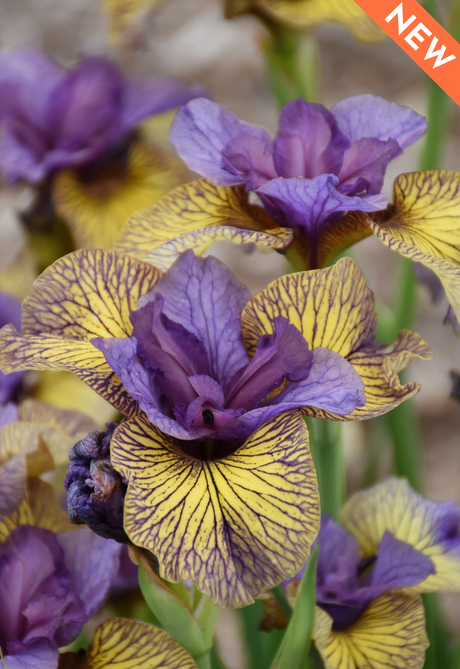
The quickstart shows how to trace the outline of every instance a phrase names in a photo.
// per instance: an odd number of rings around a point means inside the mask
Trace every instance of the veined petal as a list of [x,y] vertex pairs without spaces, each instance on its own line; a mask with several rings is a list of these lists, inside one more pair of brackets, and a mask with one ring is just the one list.
[[319,346],[328,348],[342,355],[356,370],[364,382],[367,403],[345,417],[309,408],[309,414],[334,420],[350,420],[370,418],[386,412],[418,391],[419,385],[411,382],[402,387],[396,374],[411,361],[419,358],[428,360],[432,352],[419,335],[404,330],[392,346],[375,345],[376,316],[374,310],[374,297],[357,265],[350,258],[344,258],[332,267],[320,270],[290,274],[274,281],[249,301],[242,314],[242,326],[243,336],[250,355],[253,355],[259,336],[274,331],[274,319],[280,315],[289,319],[303,334],[312,350]]
[[[298,0],[294,2],[290,0],[265,0],[260,4],[279,20],[289,22],[304,28],[312,28],[317,25],[330,21],[339,23],[347,27],[355,38],[363,42],[372,43],[379,42],[385,39],[385,34],[356,3],[351,0]],[[232,16],[243,11],[231,12],[232,6],[237,4],[237,0],[226,0],[227,8],[227,15]]]
[[6,462],[0,465],[0,519],[12,513],[20,504],[25,494],[26,478],[26,471],[25,456],[22,454],[18,454]]
[[167,155],[147,142],[136,142],[130,147],[125,170],[118,175],[108,172],[105,175],[103,170],[90,182],[80,179],[77,172],[70,170],[61,171],[53,180],[53,202],[56,210],[69,225],[75,244],[79,248],[110,248],[127,218],[137,210],[148,206],[188,178],[183,166],[177,158]]
[[3,372],[8,373],[27,369],[68,371],[74,374],[121,412],[127,415],[132,415],[137,412],[137,405],[124,389],[118,376],[114,373],[106,362],[104,356],[89,342],[67,339],[63,337],[42,335],[32,336],[22,336],[12,327],[7,325],[0,332],[0,341],[2,345],[0,352],[0,365]]
[[441,170],[428,170],[400,175],[396,180],[394,186],[394,207],[389,210],[389,217],[382,221],[369,218],[368,222],[374,233],[385,245],[403,255],[423,264],[436,273],[442,283],[457,320],[460,321],[460,226],[458,222],[460,217],[460,172]]
[[196,666],[188,652],[183,648],[164,631],[153,626],[130,619],[112,618],[97,627],[85,658],[89,669],[196,669]]
[[[134,214],[127,220],[114,244],[114,249],[141,258],[148,252],[165,243],[192,232],[200,231],[204,228],[216,228],[221,226],[269,233],[278,226],[264,211],[262,207],[250,204],[247,193],[242,186],[228,188],[217,185],[206,179],[199,179],[177,188],[163,197],[155,204]],[[274,234],[280,234],[278,229]]]
[[411,592],[460,591],[460,540],[459,536],[460,516],[460,508],[454,502],[436,503],[426,500],[412,490],[405,479],[390,478],[386,481],[370,489],[355,494],[345,505],[342,512],[343,526],[357,538],[363,559],[375,555],[386,529],[398,539],[406,542],[430,558],[434,564],[436,572],[421,583],[405,590]]
[[[339,254],[351,246],[373,234],[367,218],[358,211],[350,211],[342,218],[337,221],[332,221],[327,224],[321,232],[320,236],[317,243],[317,266],[321,269],[332,264]],[[300,255],[305,255],[301,246],[296,241],[293,246],[296,247]]]
[[417,596],[410,596],[398,593],[388,593],[375,598],[356,623],[343,632],[332,632],[332,619],[323,611],[317,609],[313,638],[318,649],[328,669],[422,669],[425,659],[425,651],[429,644],[425,629],[424,609],[421,598]]
[[267,422],[232,455],[217,461],[200,461],[185,456],[175,441],[156,430],[141,415],[124,423],[116,430],[111,443],[112,461],[119,472],[130,481],[125,502],[125,529],[133,542],[152,551],[158,557],[161,576],[173,582],[189,578],[219,606],[243,606],[252,602],[255,596],[295,574],[307,560],[319,527],[319,509],[316,476],[308,445],[308,433],[299,412],[288,412]]
[[19,454],[24,455],[25,459],[26,471],[28,476],[38,476],[45,472],[54,468],[54,462],[47,445],[41,436],[40,431],[36,426],[29,423],[15,422],[4,425],[0,430],[0,463],[4,463]]
[[45,271],[35,282],[33,291],[23,304],[22,334],[18,335],[12,326],[5,326],[1,331],[0,339],[3,344],[0,355],[2,370],[7,373],[27,369],[54,369],[71,371],[117,408],[129,414],[136,410],[132,399],[125,393],[118,378],[108,366],[102,353],[96,350],[89,341],[96,337],[128,337],[133,329],[128,315],[136,308],[140,296],[152,289],[163,273],[150,265],[108,250],[81,250],[60,259]]
[[25,498],[19,505],[10,515],[3,517],[0,521],[0,544],[2,544],[10,535],[13,530],[20,525],[34,525],[34,517],[29,504]]
[[220,241],[228,241],[235,244],[252,243],[259,247],[284,252],[291,245],[293,238],[292,230],[285,228],[277,228],[266,232],[258,231],[243,230],[227,226],[210,227],[183,234],[168,242],[163,243],[143,256],[143,260],[154,265],[163,271],[167,271],[181,253],[188,249],[193,249],[195,254],[200,256],[214,243]]

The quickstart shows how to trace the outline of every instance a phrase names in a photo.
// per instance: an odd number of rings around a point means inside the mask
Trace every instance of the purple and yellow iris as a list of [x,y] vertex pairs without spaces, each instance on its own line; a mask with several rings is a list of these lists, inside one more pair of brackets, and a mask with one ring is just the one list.
[[[376,669],[383,666],[409,666],[415,669],[423,666],[428,642],[425,631],[424,609],[419,592],[458,591],[460,587],[459,571],[460,559],[460,508],[454,502],[434,503],[426,500],[412,490],[405,479],[392,478],[368,490],[357,493],[345,505],[342,511],[342,528],[327,517],[323,517],[318,537],[319,551],[316,594],[317,609],[313,637],[327,669],[338,669],[354,665],[357,669]],[[298,580],[294,579],[286,584],[287,597],[294,598]]]
[[[180,252],[190,247],[200,254],[215,241],[249,242],[288,253],[295,266],[307,269],[321,268],[331,264],[342,251],[372,234],[393,250],[426,266],[439,277],[450,304],[448,316],[458,334],[460,315],[460,172],[431,170],[402,174],[395,180],[393,204],[388,205],[380,191],[388,163],[426,131],[426,120],[411,110],[371,95],[364,95],[344,100],[329,111],[321,105],[308,103],[301,99],[288,103],[281,112],[279,132],[274,140],[264,128],[242,122],[223,107],[202,99],[194,100],[179,111],[172,128],[171,139],[188,165],[206,177],[177,188],[149,208],[135,213],[122,229],[113,247],[167,269]],[[249,204],[248,190],[257,194],[264,208]]]
[[296,572],[307,559],[318,528],[319,508],[316,478],[308,444],[308,433],[300,413],[337,420],[357,420],[382,414],[419,391],[416,383],[400,385],[397,373],[413,359],[430,357],[430,350],[418,335],[404,330],[392,346],[376,344],[374,298],[356,264],[347,258],[332,268],[287,276],[275,281],[253,298],[224,265],[213,258],[196,258],[191,251],[183,254],[165,274],[150,264],[113,251],[81,250],[59,260],[40,277],[24,304],[21,336],[11,325],[1,329],[1,367],[6,373],[26,369],[55,369],[72,371],[128,417],[111,436],[110,461],[128,485],[124,503],[124,529],[132,543],[147,548],[158,557],[161,576],[172,582],[189,578],[217,604],[239,606]]

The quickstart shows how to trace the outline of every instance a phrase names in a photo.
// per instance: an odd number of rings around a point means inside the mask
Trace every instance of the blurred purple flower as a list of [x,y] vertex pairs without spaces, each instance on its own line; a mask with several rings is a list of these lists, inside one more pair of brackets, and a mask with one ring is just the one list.
[[100,606],[118,569],[120,546],[114,542],[101,539],[86,529],[56,534],[48,530],[24,525],[16,528],[0,549],[0,645],[6,665],[10,669],[54,669],[58,664],[58,647],[67,645],[76,638],[83,624]]
[[281,110],[278,133],[275,139],[263,127],[242,122],[224,107],[205,99],[193,100],[177,113],[171,129],[170,140],[189,167],[218,185],[229,186],[244,184],[246,189],[257,193],[267,211],[280,225],[300,229],[299,233],[310,237],[320,232],[325,223],[340,218],[347,210],[376,211],[386,208],[387,198],[381,192],[387,165],[426,131],[427,124],[424,118],[410,109],[372,95],[361,95],[341,101],[329,111],[321,104],[307,102],[301,98],[287,103]]
[[[11,322],[19,331],[21,327],[21,306],[19,301],[12,295],[6,292],[0,291],[0,328]],[[24,376],[24,372],[16,372],[10,375],[6,375],[0,371],[0,407],[4,406],[8,403],[16,400],[17,396],[21,389],[22,383]]]
[[45,54],[35,48],[25,47],[17,49],[1,51],[0,56],[0,170],[7,181],[12,184],[22,178],[33,183],[40,182],[50,174],[66,167],[88,164],[96,160],[121,141],[145,118],[184,104],[193,98],[205,94],[201,86],[188,87],[176,80],[164,77],[157,77],[145,80],[127,80],[117,66],[105,57],[88,57],[69,71],[58,66]]

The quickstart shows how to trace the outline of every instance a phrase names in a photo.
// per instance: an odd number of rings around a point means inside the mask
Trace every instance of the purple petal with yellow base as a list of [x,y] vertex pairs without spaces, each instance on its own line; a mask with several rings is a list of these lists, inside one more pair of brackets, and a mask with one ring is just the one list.
[[383,414],[418,392],[420,385],[411,383],[402,387],[396,374],[411,361],[417,359],[430,359],[431,350],[419,336],[404,330],[393,345],[387,347],[375,343],[376,319],[374,308],[374,297],[357,265],[350,259],[344,258],[331,268],[288,275],[274,281],[249,301],[242,314],[243,336],[250,355],[254,352],[259,337],[273,332],[275,317],[286,316],[302,333],[312,351],[319,347],[324,347],[338,353],[354,367],[364,383],[367,403],[345,416],[316,410],[311,407],[305,410],[307,414],[332,420],[360,420]]
[[360,546],[362,558],[366,558],[375,554],[385,532],[391,532],[394,537],[409,544],[432,561],[437,572],[427,577],[424,581],[405,590],[412,592],[456,591],[460,590],[460,530],[460,508],[455,502],[437,503],[426,500],[412,490],[405,479],[392,478],[368,490],[356,494],[344,506],[342,516],[344,527],[356,537]]
[[252,602],[255,596],[295,574],[308,557],[319,526],[319,507],[316,477],[308,445],[308,433],[301,417],[297,412],[290,412],[268,421],[239,448],[229,455],[219,457],[219,446],[212,447],[206,459],[187,456],[182,449],[188,446],[163,435],[141,416],[123,423],[116,431],[112,441],[112,463],[129,482],[125,505],[125,530],[135,544],[151,550],[157,556],[161,576],[173,582],[189,578],[219,606],[243,606]]
[[0,335],[3,345],[0,357],[1,368],[7,373],[21,369],[54,369],[72,371],[117,408],[128,415],[137,412],[137,405],[121,386],[120,380],[108,366],[102,354],[89,342],[97,336],[125,337],[130,335],[133,329],[128,315],[136,308],[139,297],[150,290],[163,274],[154,267],[110,251],[94,250],[81,250],[59,260],[44,272],[35,283],[32,293],[24,302],[22,332],[19,336],[11,326],[4,327]]
[[[19,331],[21,326],[21,306],[19,301],[12,295],[0,290],[0,328],[11,322]],[[0,371],[0,406],[15,400],[17,395],[20,390],[24,375],[19,372],[7,376]]]

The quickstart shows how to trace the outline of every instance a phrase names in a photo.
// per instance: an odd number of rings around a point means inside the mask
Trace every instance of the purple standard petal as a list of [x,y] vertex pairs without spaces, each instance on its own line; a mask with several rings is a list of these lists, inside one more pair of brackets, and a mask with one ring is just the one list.
[[340,131],[333,115],[321,104],[307,102],[300,98],[285,105],[280,114],[278,134],[274,146],[274,157],[276,170],[278,175],[286,178],[293,177],[302,177],[311,178],[325,173],[338,175],[342,165],[344,152],[350,145],[349,139]]
[[75,638],[86,619],[83,603],[72,588],[72,578],[64,560],[64,553],[56,538],[55,534],[46,530],[23,525],[15,529],[1,548],[0,559],[0,647],[5,648],[9,654],[17,654],[28,644],[35,639],[46,638],[52,646],[57,643],[62,629],[72,629],[73,634],[69,636],[69,641]]
[[225,404],[227,408],[238,409],[243,408],[249,411],[257,406],[263,398],[281,385],[286,378],[289,382],[298,382],[307,378],[313,364],[313,356],[305,339],[298,329],[282,316],[274,318],[274,334],[260,336],[254,356],[248,365],[237,372],[227,386]]
[[202,343],[194,334],[187,331],[182,325],[170,320],[163,312],[164,302],[162,295],[157,293],[152,301],[148,302],[140,309],[131,313],[130,318],[134,327],[133,336],[137,342],[137,352],[145,368],[159,374],[159,379],[164,393],[172,409],[179,403],[187,404],[195,399],[196,393],[188,380],[190,376],[199,375],[209,375],[209,365],[207,353]]
[[[203,98],[199,98],[190,102],[178,112],[171,127],[169,139],[189,168],[219,185],[228,186],[245,183],[250,175],[251,169],[256,173],[264,174],[266,179],[276,177],[271,150],[273,139],[263,127],[241,121],[224,107]],[[253,175],[251,179],[255,180],[257,176]]]
[[[73,588],[84,604],[87,618],[94,614],[101,606],[119,569],[119,560],[121,545],[114,540],[101,538],[86,527],[75,531],[59,533],[57,538],[64,551],[66,564],[71,574]],[[64,641],[61,645],[64,645],[70,641]]]
[[352,590],[356,587],[359,587],[357,567],[360,561],[360,556],[359,545],[355,538],[326,515],[322,515],[320,531],[318,535],[319,551],[317,571],[317,592],[319,596],[323,588],[327,587],[328,576],[336,572],[343,576],[343,582],[347,584],[348,590]]
[[210,430],[206,429],[191,428],[190,432],[174,419],[167,402],[162,393],[161,385],[156,374],[146,369],[137,354],[137,341],[133,338],[101,338],[91,340],[92,344],[103,353],[109,365],[121,379],[124,388],[139,405],[146,414],[151,422],[163,432],[177,438],[186,440],[198,438],[208,435]]
[[100,154],[122,135],[123,131],[120,120],[120,110],[123,92],[123,79],[117,67],[106,58],[92,57],[81,62],[65,79],[50,98],[50,114],[53,120],[55,147],[67,151],[75,152],[85,149],[85,153],[79,159],[87,159]]
[[335,175],[325,174],[312,179],[296,178],[276,178],[256,190],[261,198],[268,213],[276,219],[282,226],[291,228],[300,227],[310,236],[319,234],[324,224],[333,218],[339,217],[347,211],[355,210],[366,211],[375,211],[386,208],[387,198],[383,194],[370,196],[364,199],[359,197],[349,197],[336,189],[339,181]]
[[339,174],[339,182],[338,191],[348,195],[357,195],[361,193],[378,194],[382,190],[386,169],[390,161],[402,153],[402,149],[396,140],[392,139],[385,141],[374,138],[363,138],[354,142],[345,152],[342,168]]
[[[419,584],[431,575],[437,572],[431,559],[406,542],[397,539],[387,530],[384,534],[378,550],[378,556],[372,574],[371,589],[384,586],[384,590],[389,590],[409,587]],[[383,590],[373,595],[382,594]]]
[[235,372],[248,363],[249,358],[241,334],[241,313],[250,296],[248,289],[239,283],[227,267],[213,257],[201,258],[194,256],[193,251],[189,250],[182,254],[163,277],[150,292],[139,300],[140,308],[153,299],[156,294],[162,294],[164,301],[163,313],[171,320],[179,324],[195,336],[204,346],[210,362],[210,375],[224,388]]
[[367,137],[373,137],[385,141],[392,137],[404,148],[414,142],[427,131],[427,120],[409,108],[370,94],[365,94],[348,98],[340,102],[331,109],[338,123],[339,127],[352,142]]
[[128,131],[135,127],[140,121],[152,115],[158,114],[183,105],[195,98],[207,96],[206,90],[200,85],[188,86],[180,81],[172,78],[159,76],[145,80],[137,80],[126,82],[123,97],[121,120],[124,129]]
[[24,47],[16,49],[0,51],[0,122],[12,114],[18,114],[30,120],[43,131],[47,132],[49,128],[48,105],[48,98],[63,79],[65,75],[63,70],[59,67],[45,54],[39,50],[32,47]]

